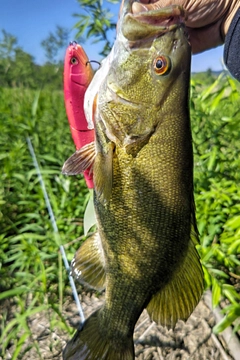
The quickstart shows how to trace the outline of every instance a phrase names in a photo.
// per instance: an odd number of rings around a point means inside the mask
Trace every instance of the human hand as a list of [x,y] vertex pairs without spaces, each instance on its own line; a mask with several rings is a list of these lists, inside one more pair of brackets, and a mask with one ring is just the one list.
[[211,48],[215,47],[224,43],[224,40],[232,20],[237,10],[240,6],[240,0],[139,0],[139,2],[134,2],[132,8],[133,13],[137,13],[146,10],[151,10],[171,5],[181,5],[186,10],[187,14],[186,26],[187,26],[193,53],[198,53]]

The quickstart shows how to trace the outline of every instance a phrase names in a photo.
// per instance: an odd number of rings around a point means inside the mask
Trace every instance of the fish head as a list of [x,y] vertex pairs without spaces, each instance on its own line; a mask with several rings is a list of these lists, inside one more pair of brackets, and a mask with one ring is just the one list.
[[127,145],[137,139],[145,137],[152,133],[167,112],[173,112],[179,102],[175,96],[182,97],[182,107],[187,107],[190,70],[191,49],[184,23],[185,11],[179,6],[173,5],[168,7],[147,11],[138,2],[137,12],[133,12],[133,1],[125,0],[122,7],[122,13],[119,20],[113,58],[107,75],[100,90],[98,102],[101,118],[106,127],[108,135],[112,141],[119,142]]
[[80,86],[87,88],[93,76],[93,70],[90,63],[88,58],[83,48],[77,42],[73,41],[69,45],[66,52],[64,64],[64,78],[69,80],[69,81],[74,83]]

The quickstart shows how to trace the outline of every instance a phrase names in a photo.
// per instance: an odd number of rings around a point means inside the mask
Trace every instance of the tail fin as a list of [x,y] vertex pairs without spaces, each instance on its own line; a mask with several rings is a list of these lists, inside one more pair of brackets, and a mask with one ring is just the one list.
[[99,310],[98,310],[90,316],[84,324],[82,329],[77,331],[74,336],[67,344],[63,352],[63,360],[134,360],[134,349],[133,338],[122,339],[117,336],[111,332],[110,334],[105,327],[101,332],[99,325]]

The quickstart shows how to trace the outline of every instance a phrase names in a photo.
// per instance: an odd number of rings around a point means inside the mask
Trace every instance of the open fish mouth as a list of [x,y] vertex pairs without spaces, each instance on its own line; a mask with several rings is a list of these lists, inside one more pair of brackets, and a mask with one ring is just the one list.
[[176,5],[165,7],[156,6],[153,8],[141,3],[134,1],[129,0],[125,0],[123,7],[123,18],[120,27],[125,38],[126,38],[130,41],[134,41],[155,36],[159,36],[164,33],[172,30],[185,22],[186,18],[186,13],[184,9],[180,6]]

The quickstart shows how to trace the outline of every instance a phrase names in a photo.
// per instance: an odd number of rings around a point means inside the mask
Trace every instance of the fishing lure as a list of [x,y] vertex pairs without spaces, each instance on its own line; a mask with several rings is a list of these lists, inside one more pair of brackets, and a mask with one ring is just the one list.
[[[69,43],[66,53],[64,63],[64,98],[66,111],[72,136],[74,142],[77,150],[94,141],[94,130],[93,125],[89,126],[84,113],[84,95],[93,77],[94,72],[87,56],[83,48],[75,41]],[[90,167],[84,173],[85,180],[87,185],[90,189],[94,187],[93,182],[93,175]]]

